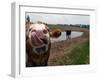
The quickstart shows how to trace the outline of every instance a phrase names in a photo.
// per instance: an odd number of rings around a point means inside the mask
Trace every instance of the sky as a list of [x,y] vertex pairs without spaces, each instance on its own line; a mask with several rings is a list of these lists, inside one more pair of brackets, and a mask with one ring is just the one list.
[[29,16],[31,21],[34,22],[40,21],[45,22],[49,24],[89,24],[90,20],[90,16],[88,15],[77,15],[67,14],[61,15],[63,14],[48,14],[44,13],[46,14],[42,13],[26,13],[26,17]]

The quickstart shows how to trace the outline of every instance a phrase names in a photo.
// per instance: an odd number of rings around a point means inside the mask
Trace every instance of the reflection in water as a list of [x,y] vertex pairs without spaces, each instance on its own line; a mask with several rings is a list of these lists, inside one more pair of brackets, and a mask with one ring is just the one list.
[[[51,42],[56,42],[64,40],[66,40],[66,32],[62,32],[61,36],[58,38],[51,38]],[[83,32],[79,32],[73,31],[71,33],[71,38],[75,38],[80,36],[83,35]]]

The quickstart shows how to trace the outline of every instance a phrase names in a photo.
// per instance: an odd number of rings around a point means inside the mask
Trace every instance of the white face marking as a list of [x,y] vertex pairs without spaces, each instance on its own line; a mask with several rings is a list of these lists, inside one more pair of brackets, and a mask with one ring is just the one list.
[[45,25],[43,24],[33,24],[29,27],[35,30],[42,30],[46,29]]

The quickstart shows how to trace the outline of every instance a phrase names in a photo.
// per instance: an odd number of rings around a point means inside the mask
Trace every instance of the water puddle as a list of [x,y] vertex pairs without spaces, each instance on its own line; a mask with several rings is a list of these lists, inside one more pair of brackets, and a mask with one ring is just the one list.
[[[62,41],[68,39],[68,37],[66,37],[66,32],[62,32],[61,36],[58,38],[51,38],[51,42],[57,42]],[[83,35],[83,32],[72,31],[71,34],[71,38],[75,38]]]

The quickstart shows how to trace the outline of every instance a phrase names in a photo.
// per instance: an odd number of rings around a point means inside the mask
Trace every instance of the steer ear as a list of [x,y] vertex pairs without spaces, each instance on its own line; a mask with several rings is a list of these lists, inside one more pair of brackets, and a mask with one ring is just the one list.
[[57,37],[61,36],[61,30],[60,29],[56,29],[50,32],[50,37],[59,38]]

